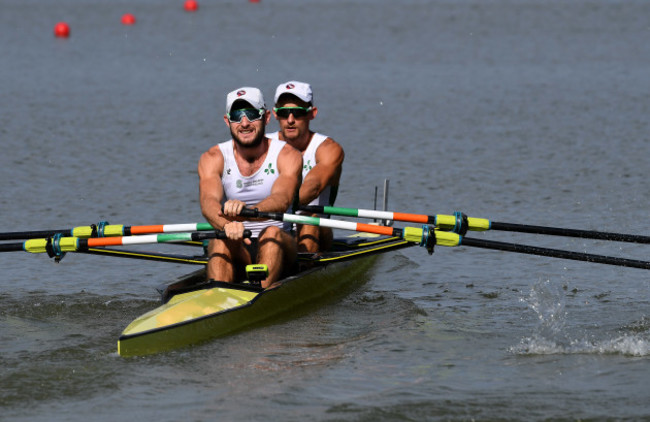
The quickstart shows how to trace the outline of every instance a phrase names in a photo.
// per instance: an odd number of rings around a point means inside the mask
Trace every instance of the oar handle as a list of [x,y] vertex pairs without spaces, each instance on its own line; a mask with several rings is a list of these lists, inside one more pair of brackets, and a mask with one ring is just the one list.
[[260,211],[256,208],[253,209],[249,208],[243,208],[239,214],[239,216],[247,218],[262,218],[274,220],[279,221],[283,221],[286,214],[278,212],[264,212]]
[[[217,231],[197,232],[192,234],[192,241],[198,241],[212,239],[227,239],[226,231],[218,230]],[[252,230],[245,229],[243,233],[243,238],[250,238],[252,235]]]
[[249,208],[243,208],[239,214],[239,216],[249,218],[258,218],[259,216],[259,211],[257,208],[253,209]]

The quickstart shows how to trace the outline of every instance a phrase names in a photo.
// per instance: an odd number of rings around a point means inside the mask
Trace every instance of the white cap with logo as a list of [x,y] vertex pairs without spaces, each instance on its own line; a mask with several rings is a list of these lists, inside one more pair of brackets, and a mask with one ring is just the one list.
[[312,90],[310,85],[306,83],[297,81],[290,81],[279,85],[276,90],[274,100],[276,104],[282,94],[290,94],[295,96],[301,100],[307,103],[313,103],[313,95]]
[[229,113],[234,102],[240,100],[248,102],[252,107],[259,109],[266,109],[262,92],[258,88],[250,87],[241,87],[227,94],[226,112]]

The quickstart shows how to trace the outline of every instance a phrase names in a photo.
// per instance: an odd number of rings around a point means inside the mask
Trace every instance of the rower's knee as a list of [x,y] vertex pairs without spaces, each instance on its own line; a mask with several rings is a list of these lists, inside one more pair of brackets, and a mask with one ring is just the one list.
[[259,236],[260,242],[265,239],[280,239],[282,231],[283,230],[276,226],[268,226],[261,231]]
[[282,249],[282,230],[275,226],[269,226],[261,231],[259,236],[258,249],[258,257],[267,253],[279,253]]
[[319,241],[317,237],[312,235],[301,235],[298,240],[298,248],[299,252],[308,253],[314,253],[318,252],[319,246]]
[[275,257],[275,259],[280,259],[286,256],[288,258],[288,262],[292,262],[295,260],[296,250],[296,240],[292,235],[276,226],[269,226],[260,232],[259,241],[258,257],[260,262],[271,257]]

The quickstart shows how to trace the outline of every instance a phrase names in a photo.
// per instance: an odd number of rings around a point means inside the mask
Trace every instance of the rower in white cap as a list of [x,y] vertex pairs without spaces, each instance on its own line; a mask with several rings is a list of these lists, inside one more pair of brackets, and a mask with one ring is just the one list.
[[[210,241],[208,248],[209,259],[207,269],[208,279],[227,282],[240,281],[244,279],[243,268],[253,263],[267,265],[268,277],[260,283],[267,288],[280,278],[284,270],[291,268],[296,258],[296,241],[291,232],[291,225],[274,221],[246,221],[238,215],[245,206],[268,212],[288,212],[300,185],[302,161],[301,153],[283,141],[265,136],[265,128],[270,119],[270,113],[266,108],[261,90],[251,87],[242,87],[227,94],[225,121],[233,138],[212,147],[201,156],[198,166],[201,210],[207,221],[216,229],[225,230],[228,239]],[[244,228],[253,231],[252,239],[244,239]]]
[[[279,124],[280,130],[267,136],[285,141],[303,154],[302,184],[299,193],[299,205],[310,205],[333,206],[337,195],[344,157],[344,152],[341,146],[330,137],[310,130],[310,122],[318,115],[318,109],[314,104],[313,93],[310,85],[306,83],[297,81],[289,81],[278,85],[275,93],[273,113]],[[332,242],[332,232],[330,228],[305,225],[297,225],[298,248],[299,252],[316,252],[330,249]]]

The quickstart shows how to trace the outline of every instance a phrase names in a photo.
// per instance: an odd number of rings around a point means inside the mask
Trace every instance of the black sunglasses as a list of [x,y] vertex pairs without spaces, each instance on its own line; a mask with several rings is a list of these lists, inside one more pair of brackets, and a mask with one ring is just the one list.
[[288,118],[291,113],[296,118],[300,118],[306,116],[312,109],[311,105],[310,107],[277,107],[273,109],[276,114],[279,118]]

